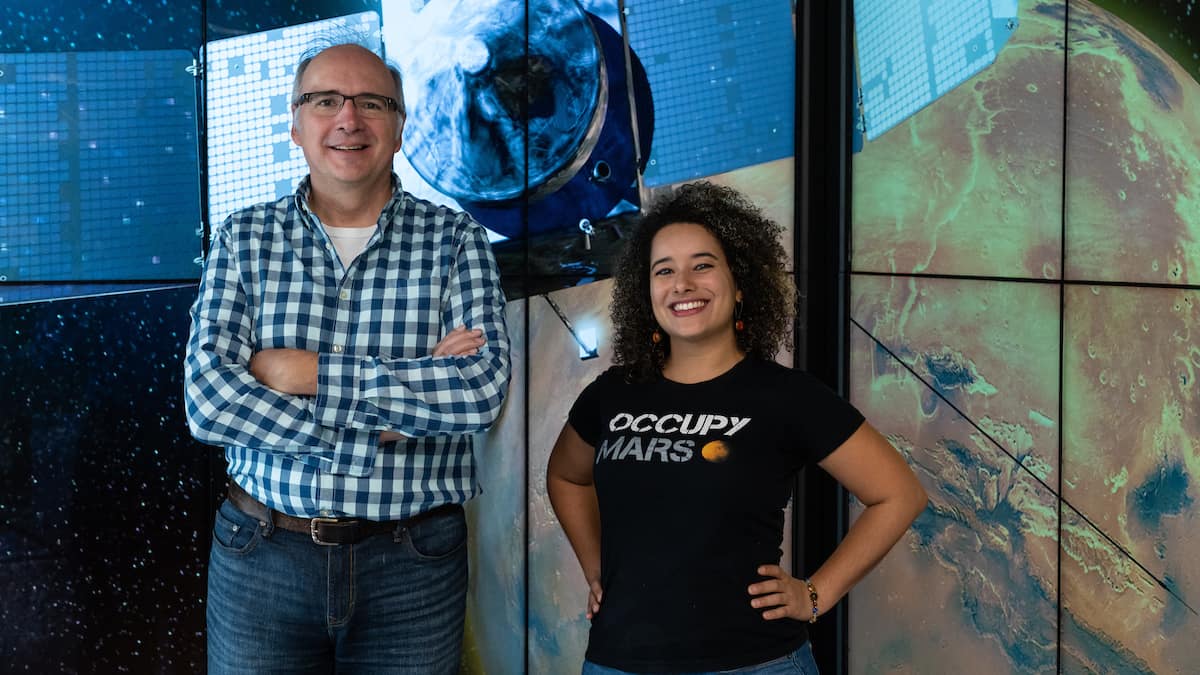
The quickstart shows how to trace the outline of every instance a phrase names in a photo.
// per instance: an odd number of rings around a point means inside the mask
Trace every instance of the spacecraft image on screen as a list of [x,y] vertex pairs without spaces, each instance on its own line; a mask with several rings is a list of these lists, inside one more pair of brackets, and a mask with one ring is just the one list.
[[367,41],[367,45],[378,50],[379,15],[375,12],[363,12],[350,15],[211,41],[206,45],[203,53],[207,80],[207,137],[209,222],[215,228],[233,211],[250,204],[273,200],[293,192],[297,183],[307,172],[302,151],[290,138],[291,117],[290,100],[292,82],[299,57],[319,36],[346,33]]
[[607,67],[596,30],[577,3],[557,1],[531,5],[527,23],[524,7],[501,0],[494,0],[485,7],[453,2],[455,12],[441,12],[434,2],[419,16],[432,15],[435,22],[422,32],[426,40],[414,45],[405,61],[409,96],[415,101],[402,148],[408,158],[429,183],[461,203],[503,203],[526,197],[533,201],[548,196],[570,181],[588,160],[597,143],[609,101]]
[[[539,0],[535,2],[434,0],[418,8],[385,8],[385,40],[392,40],[389,26],[398,26],[394,41],[407,47],[395,54],[406,79],[405,99],[410,111],[401,152],[419,177],[443,200],[450,198],[502,238],[523,237],[564,230],[578,237],[593,221],[636,208],[638,163],[634,148],[650,146],[653,133],[653,108],[645,73],[636,55],[626,52],[618,30],[573,0]],[[631,96],[637,101],[636,141]]]
[[306,48],[334,36],[357,36],[402,70],[407,117],[394,167],[404,188],[419,197],[468,211],[488,229],[502,266],[514,273],[528,265],[537,273],[571,275],[584,281],[604,276],[623,235],[619,226],[638,212],[643,190],[790,157],[793,152],[794,33],[791,3],[774,0],[706,0],[681,4],[614,0],[482,0],[429,0],[409,3],[381,3],[379,9],[211,41],[204,49],[209,105],[209,222],[215,224],[240,205],[277,198],[291,192],[305,171],[301,152],[289,142],[290,108],[287,98],[295,63]]
[[620,238],[621,215],[636,214],[644,190],[790,157],[794,150],[794,38],[791,2],[711,0],[683,3],[554,0],[466,2],[459,0],[433,1],[383,7],[383,42],[405,47],[388,52],[406,73],[406,102],[411,111],[397,168],[407,188],[422,197],[462,207],[492,231],[501,265],[508,267],[509,238],[529,244],[529,259],[512,258],[538,272],[602,276]]
[[857,102],[854,111],[853,150],[860,151],[864,139],[873,140],[990,65],[1018,27],[1017,0],[975,0],[952,3],[898,3],[887,0],[857,0],[854,4]]

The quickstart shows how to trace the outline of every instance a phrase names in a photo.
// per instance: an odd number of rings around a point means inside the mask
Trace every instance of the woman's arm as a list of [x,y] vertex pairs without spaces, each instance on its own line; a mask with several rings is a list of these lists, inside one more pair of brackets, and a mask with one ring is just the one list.
[[594,448],[586,443],[568,422],[563,428],[550,455],[546,473],[547,490],[552,507],[578,559],[589,588],[586,616],[590,620],[598,610],[602,596],[600,582],[600,520],[597,497],[593,482]]
[[[823,614],[831,608],[882,559],[926,506],[928,496],[898,451],[869,424],[864,422],[857,431],[819,464],[867,507],[833,553],[809,579],[819,595],[818,613]],[[764,565],[758,573],[775,578],[751,585],[752,605],[757,608],[770,608],[762,614],[767,620],[788,617],[803,620],[812,619],[812,605],[805,583],[792,577],[776,565]]]

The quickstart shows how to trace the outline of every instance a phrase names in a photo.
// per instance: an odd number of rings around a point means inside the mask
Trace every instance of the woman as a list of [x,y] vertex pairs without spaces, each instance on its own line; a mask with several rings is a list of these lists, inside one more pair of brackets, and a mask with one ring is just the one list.
[[[736,672],[741,673],[816,673],[805,625],[828,611],[883,557],[925,506],[926,494],[900,455],[856,411],[811,376],[776,364],[772,359],[790,335],[795,297],[777,227],[734,190],[697,182],[654,204],[629,242],[616,271],[613,305],[615,364],[580,394],[550,456],[547,474],[548,496],[589,583],[587,614],[592,623],[583,674]],[[823,467],[867,507],[832,556],[805,581],[780,568],[783,516],[795,472],[810,462]]]

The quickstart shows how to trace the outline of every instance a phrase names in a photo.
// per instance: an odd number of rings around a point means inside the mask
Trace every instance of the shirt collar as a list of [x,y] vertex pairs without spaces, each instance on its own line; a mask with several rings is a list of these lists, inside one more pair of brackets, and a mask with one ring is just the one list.
[[[392,195],[389,201],[385,206],[381,214],[381,231],[386,230],[399,210],[405,194],[402,188],[399,176],[394,171],[391,175]],[[306,222],[311,223],[317,220],[308,205],[309,197],[311,193],[311,175],[306,175],[299,184],[294,195],[296,207],[303,215]]]

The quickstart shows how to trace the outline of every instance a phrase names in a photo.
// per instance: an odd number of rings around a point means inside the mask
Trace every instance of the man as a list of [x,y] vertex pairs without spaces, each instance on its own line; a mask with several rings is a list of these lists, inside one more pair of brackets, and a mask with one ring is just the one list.
[[233,213],[215,233],[195,304],[185,364],[187,417],[193,434],[203,442],[225,446],[231,492],[217,514],[210,562],[207,610],[209,673],[454,673],[458,670],[466,596],[466,528],[461,504],[476,493],[469,434],[487,428],[498,415],[510,373],[498,271],[482,227],[464,214],[417,199],[402,190],[390,167],[399,148],[404,115],[400,73],[364,47],[343,43],[299,62],[292,97],[292,138],[303,150],[310,172],[293,196]]

